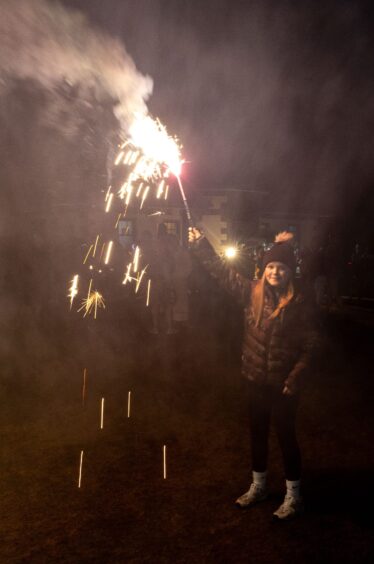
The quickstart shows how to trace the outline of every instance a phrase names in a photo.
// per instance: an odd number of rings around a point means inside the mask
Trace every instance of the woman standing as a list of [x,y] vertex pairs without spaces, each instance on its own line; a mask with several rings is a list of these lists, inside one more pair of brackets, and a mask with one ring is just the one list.
[[272,415],[282,453],[286,480],[286,494],[283,502],[273,515],[276,519],[287,520],[297,516],[303,512],[302,498],[300,494],[301,458],[295,431],[296,414],[302,382],[309,366],[316,339],[312,324],[311,312],[301,294],[296,292],[294,284],[295,258],[291,243],[293,235],[284,231],[278,235],[272,248],[264,253],[261,278],[255,282],[248,280],[218,258],[207,241],[198,230],[193,228],[189,231],[192,247],[205,266],[245,306],[245,324],[242,363],[242,372],[250,383],[250,414],[252,465],[252,482],[248,490],[235,501],[241,507],[249,507],[267,499],[267,473],[268,441],[270,420]]

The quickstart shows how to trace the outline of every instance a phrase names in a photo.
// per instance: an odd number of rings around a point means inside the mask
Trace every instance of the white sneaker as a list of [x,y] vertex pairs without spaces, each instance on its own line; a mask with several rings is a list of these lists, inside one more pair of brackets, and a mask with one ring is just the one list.
[[303,501],[301,497],[296,498],[291,496],[286,495],[284,501],[278,509],[273,513],[273,518],[281,520],[290,520],[302,514],[304,509]]
[[256,504],[266,499],[268,495],[267,489],[261,487],[254,483],[252,483],[248,491],[238,498],[235,503],[241,507],[241,508],[245,508]]

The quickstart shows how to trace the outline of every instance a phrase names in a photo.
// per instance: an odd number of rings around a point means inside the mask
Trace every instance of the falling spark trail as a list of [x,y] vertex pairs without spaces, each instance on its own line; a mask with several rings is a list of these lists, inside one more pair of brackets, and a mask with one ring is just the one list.
[[101,400],[101,412],[100,425],[100,429],[102,430],[104,426],[104,404],[105,400],[103,397]]
[[122,149],[118,155],[116,159],[114,164],[116,165],[114,166],[118,166],[122,159],[124,155],[124,151]]
[[139,247],[137,246],[135,250],[133,262],[133,270],[134,272],[138,272],[139,261],[140,251]]
[[82,405],[84,408],[85,403],[86,387],[86,380],[87,370],[88,369],[84,368],[83,375],[83,379],[82,396]]
[[110,193],[108,197],[106,206],[105,211],[107,214],[110,210],[113,198],[113,193]]
[[159,185],[156,197],[158,199],[160,198],[162,194],[164,189],[165,182],[166,181],[162,180]]
[[163,448],[163,479],[166,479],[167,477],[166,459],[166,445],[164,445]]
[[105,200],[103,201],[107,202],[109,195],[110,195],[112,186],[110,184],[109,186],[106,193],[105,198]]
[[81,488],[82,475],[82,471],[83,459],[84,451],[82,450],[80,454],[80,460],[79,471],[78,484],[78,488]]
[[146,304],[147,308],[149,306],[150,294],[151,283],[151,279],[148,280],[147,291],[147,299]]
[[143,194],[141,203],[140,208],[141,209],[142,209],[144,202],[148,194],[150,187],[151,186],[147,186]]
[[113,241],[110,241],[108,245],[107,251],[106,254],[104,261],[104,265],[105,264],[107,265],[109,262],[111,254],[113,243]]
[[122,213],[119,213],[115,226],[115,229],[117,229]]
[[75,297],[78,293],[78,282],[79,276],[75,274],[71,282],[71,287],[70,287],[68,296],[70,299],[70,310],[72,307],[73,301]]
[[93,257],[95,257],[95,254],[96,252],[99,239],[99,235],[97,235],[95,242],[93,253]]
[[128,394],[127,412],[127,418],[130,418],[131,402],[131,391],[129,391]]
[[85,264],[88,258],[93,247],[93,244],[91,244],[85,257],[83,261],[83,264]]
[[87,299],[88,301],[91,293],[91,291],[93,279],[90,279],[90,281],[87,295]]
[[137,280],[135,291],[135,293],[137,293],[139,289],[142,279],[148,265],[147,265],[142,271],[140,275]]

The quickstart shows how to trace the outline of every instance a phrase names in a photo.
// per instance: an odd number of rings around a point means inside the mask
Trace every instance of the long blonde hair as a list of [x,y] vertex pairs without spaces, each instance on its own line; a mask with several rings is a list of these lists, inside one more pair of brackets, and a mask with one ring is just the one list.
[[[252,309],[256,328],[260,325],[263,313],[264,302],[266,287],[265,269],[261,279],[256,285],[252,293]],[[294,297],[294,286],[292,278],[290,276],[285,292],[281,296],[277,306],[269,318],[270,319],[275,319],[286,307]]]

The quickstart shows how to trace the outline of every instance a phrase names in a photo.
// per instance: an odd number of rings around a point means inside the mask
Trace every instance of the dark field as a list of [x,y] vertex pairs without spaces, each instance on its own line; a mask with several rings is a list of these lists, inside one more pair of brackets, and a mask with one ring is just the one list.
[[[299,436],[302,447],[304,466],[303,488],[307,511],[304,517],[292,523],[272,523],[271,516],[284,494],[280,452],[272,435],[269,477],[271,498],[262,504],[243,513],[232,503],[249,485],[250,465],[246,384],[240,377],[240,314],[223,302],[196,300],[194,326],[174,336],[148,336],[138,310],[118,301],[94,323],[66,313],[54,321],[52,313],[36,327],[28,326],[27,313],[14,335],[19,349],[3,359],[1,425],[1,562],[98,562],[274,563],[283,562],[373,562],[373,371],[373,314],[348,311],[325,318],[323,325],[323,351],[320,364],[305,391],[299,415]],[[87,407],[81,406],[82,368],[87,367]],[[82,488],[77,488],[80,450],[84,450]],[[105,396],[105,426],[100,430],[100,398]],[[167,446],[167,479],[163,480],[162,447]],[[126,418],[128,389],[132,392],[131,418]]]

